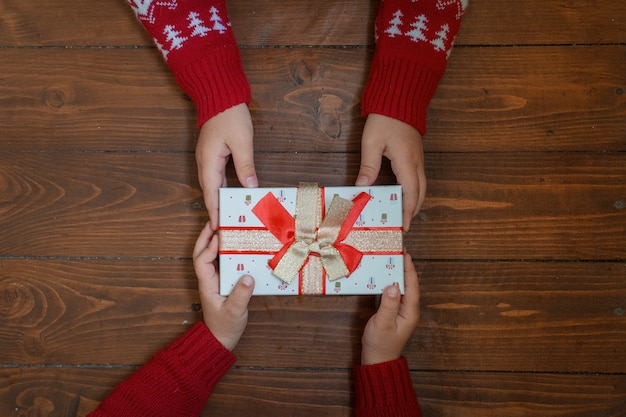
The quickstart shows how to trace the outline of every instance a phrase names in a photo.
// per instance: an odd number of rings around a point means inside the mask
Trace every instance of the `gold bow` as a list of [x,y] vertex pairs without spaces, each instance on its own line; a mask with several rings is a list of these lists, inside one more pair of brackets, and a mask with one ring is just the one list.
[[341,228],[353,206],[353,202],[335,195],[327,213],[317,230],[321,209],[321,194],[317,183],[300,183],[296,200],[295,231],[295,241],[289,248],[273,271],[274,275],[289,284],[299,272],[311,253],[319,254],[324,269],[330,281],[347,276],[350,272],[340,253],[334,246]]

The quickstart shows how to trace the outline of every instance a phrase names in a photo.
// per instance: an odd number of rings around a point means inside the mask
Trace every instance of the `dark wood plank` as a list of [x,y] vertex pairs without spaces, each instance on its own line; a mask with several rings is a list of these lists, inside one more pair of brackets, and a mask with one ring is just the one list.
[[408,347],[407,355],[419,369],[434,369],[522,371],[593,372],[617,373],[626,354],[626,348],[623,343],[626,332],[625,298],[626,292],[623,283],[626,276],[626,268],[623,262],[610,263],[512,262],[477,262],[473,263],[437,262],[417,265],[420,270],[421,312],[420,326]]
[[0,369],[0,415],[13,417],[30,416],[61,416],[70,417],[85,416],[94,409],[113,387],[131,373],[131,369],[103,369],[55,368],[14,368],[10,367]]
[[426,163],[429,186],[428,197],[411,233],[406,236],[406,246],[420,257],[432,259],[515,259],[624,260],[624,237],[626,233],[626,212],[624,203],[626,170],[625,155],[621,153],[580,154],[576,153],[443,154],[427,155]]
[[[599,374],[585,375],[481,373],[443,373],[413,372],[412,376],[424,416],[450,416],[469,415],[479,417],[521,416],[536,415],[555,417],[584,417],[621,416],[626,383],[624,376]],[[348,370],[287,371],[236,369],[230,371],[218,385],[203,412],[203,416],[226,415],[236,417],[250,415],[251,409],[257,417],[281,415],[347,417],[351,415],[351,376]],[[89,369],[27,369],[13,368],[0,370],[0,411],[4,416],[42,415],[84,416],[96,407],[114,385],[128,375],[131,370]]]
[[[405,353],[416,369],[432,370],[626,373],[624,338],[626,331],[625,287],[626,269],[623,263],[517,262],[506,263],[486,262],[418,262],[421,277],[421,322]],[[0,364],[103,364],[136,365],[141,364],[198,320],[196,284],[190,261],[68,260],[40,260],[0,259],[0,305],[3,319],[0,323],[0,343],[3,347]],[[376,308],[375,297],[354,296],[350,297],[254,297],[250,305],[249,325],[236,351],[241,366],[262,367],[349,368],[359,359],[361,331]]]
[[486,417],[522,417],[531,416],[554,417],[622,417],[624,410],[624,398],[626,398],[626,381],[623,375],[580,374],[561,375],[502,373],[451,373],[412,373],[413,379],[420,401],[421,408],[424,416],[456,417],[461,416]]
[[623,43],[626,38],[626,27],[623,23],[626,19],[626,5],[622,2],[604,2],[598,3],[583,1],[561,1],[521,0],[502,1],[484,0],[469,0],[469,8],[459,35],[458,45],[472,44],[477,45],[530,45]]
[[200,319],[196,306],[199,300],[196,281],[190,261],[101,261],[79,260],[70,261],[16,260],[0,259],[0,304],[3,318],[0,333],[3,348],[0,361],[4,363],[59,364],[108,363],[141,364]]
[[[624,260],[626,170],[625,153],[588,154],[570,153],[446,154],[427,154],[426,162],[429,185],[428,199],[406,240],[407,248],[421,259],[511,259]],[[0,253],[7,256],[188,257],[197,232],[206,220],[192,154],[120,153],[5,153],[0,159],[0,174],[6,191],[0,195],[2,239],[0,243]],[[295,186],[300,181],[316,181],[323,185],[350,185],[356,176],[360,158],[355,154],[268,154],[257,155],[256,163],[263,186]],[[380,178],[381,183],[393,182],[388,166]],[[231,184],[237,183],[230,173]]]
[[626,51],[623,46],[591,47],[567,47],[549,47],[468,49],[458,49],[451,58],[448,69],[429,108],[428,126],[429,130],[425,139],[425,150],[438,152],[515,151],[625,151],[626,120],[624,116],[626,109],[626,62],[619,59]]
[[[194,167],[193,156],[185,154],[159,154],[53,153],[9,153],[2,156],[0,164],[6,191],[0,195],[0,199],[3,215],[0,220],[3,236],[0,251],[5,256],[107,256],[188,257],[195,241],[195,235],[206,220],[206,210],[201,206],[202,197],[197,182],[197,173]],[[138,251],[130,249],[135,245],[145,248]]]
[[[625,151],[626,63],[621,57],[626,53],[625,46],[591,47],[465,48],[456,51],[430,108],[425,149],[430,152],[575,150],[580,151]],[[4,82],[1,87],[0,111],[3,115],[3,134],[0,140],[0,150],[154,150],[193,151],[197,134],[194,106],[178,88],[157,53],[151,50],[22,50],[0,50]],[[360,115],[360,98],[372,51],[356,49],[300,49],[243,50],[243,57],[253,92],[252,113],[255,124],[256,152],[359,151],[363,121]]]
[[[192,103],[176,85],[170,72],[156,52],[137,50],[112,51],[103,49],[91,50],[0,50],[4,69],[0,110],[3,116],[3,133],[0,142],[3,149],[109,150],[113,149],[134,150],[193,149],[197,133],[195,129],[195,111]],[[26,75],[23,68],[28,68]]]
[[[625,38],[626,5],[622,2],[605,2],[600,5],[590,2],[547,2],[540,0],[515,0],[504,2],[484,0],[472,0],[456,45],[496,45],[622,43]],[[227,2],[232,23],[240,45],[373,45],[373,24],[377,3],[373,0],[366,2],[337,2],[330,0],[319,0],[315,2],[266,0],[252,3],[241,0]],[[84,7],[68,8],[62,0],[34,1],[5,0],[2,6],[3,23],[0,27],[1,46],[65,46],[104,45],[108,46],[151,45],[150,41],[134,18],[132,11],[123,0],[103,0]]]

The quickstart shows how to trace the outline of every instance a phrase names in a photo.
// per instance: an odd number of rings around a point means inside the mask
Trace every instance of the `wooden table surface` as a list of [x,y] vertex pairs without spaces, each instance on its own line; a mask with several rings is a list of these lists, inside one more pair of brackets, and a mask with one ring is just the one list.
[[[405,351],[425,416],[626,416],[626,1],[472,0],[447,70],[428,112],[428,133],[424,139],[428,197],[405,240],[421,276],[421,322]],[[119,382],[199,319],[196,283],[190,257],[193,242],[206,219],[193,153],[197,133],[194,106],[178,87],[125,1],[4,0],[0,6],[0,416],[85,416]],[[373,52],[373,22],[378,2],[268,0],[253,2],[228,1],[231,19],[251,86],[257,168],[262,186],[292,186],[303,180],[327,185],[352,185],[359,168],[360,96]],[[255,297],[251,303],[249,326],[236,351],[239,360],[211,397],[203,415],[252,416],[350,416],[352,398],[351,369],[358,358],[362,328],[377,306],[372,296],[344,297]],[[395,181],[386,163],[378,183]],[[231,167],[229,182],[237,183]]]

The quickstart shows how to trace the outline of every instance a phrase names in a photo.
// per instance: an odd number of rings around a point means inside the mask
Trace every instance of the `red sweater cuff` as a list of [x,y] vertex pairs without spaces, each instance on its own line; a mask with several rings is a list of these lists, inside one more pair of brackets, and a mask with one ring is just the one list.
[[437,71],[423,64],[424,59],[419,57],[406,58],[392,52],[379,49],[375,54],[371,67],[369,78],[363,93],[362,106],[362,113],[364,117],[372,113],[384,115],[399,120],[416,128],[423,136],[426,132],[426,115],[428,106],[438,86],[444,70]]
[[207,120],[233,106],[244,103],[249,105],[251,97],[251,90],[245,74],[237,45],[221,45],[214,48],[208,49],[197,55],[195,60],[177,68],[171,68],[178,84],[189,96],[197,107],[197,126],[201,127]]
[[157,353],[152,359],[115,388],[94,412],[88,416],[93,417],[107,416],[125,417],[199,415],[214,387],[222,376],[228,371],[235,361],[235,356],[217,340],[203,322],[199,322],[165,349]]
[[202,321],[197,323],[188,331],[172,343],[168,348],[175,357],[179,358],[181,364],[189,371],[189,375],[193,375],[193,380],[200,382],[199,386],[203,389],[207,388],[212,390],[217,383],[232,366],[236,360],[236,356],[219,342],[204,323]]
[[362,417],[397,417],[406,416],[417,417],[421,416],[417,399],[412,383],[407,360],[403,357],[397,360],[373,365],[361,365],[354,368],[355,376],[354,380],[355,388],[355,415]]
[[188,0],[184,2],[142,1],[127,0],[139,20],[152,38],[174,75],[179,86],[186,92],[196,105],[198,116],[198,126],[217,114],[238,104],[250,102],[250,91],[228,15],[225,0],[213,0],[207,4],[206,0]]

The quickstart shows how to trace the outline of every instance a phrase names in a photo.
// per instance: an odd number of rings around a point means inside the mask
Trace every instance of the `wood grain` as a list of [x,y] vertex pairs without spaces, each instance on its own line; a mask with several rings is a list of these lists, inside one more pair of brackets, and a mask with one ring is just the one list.
[[[430,106],[425,147],[428,197],[405,240],[420,273],[421,321],[405,350],[424,416],[500,416],[595,417],[623,416],[626,393],[626,68],[626,1],[472,0],[445,75]],[[202,317],[190,254],[195,238],[206,219],[193,154],[197,134],[194,105],[177,86],[154,46],[124,0],[105,0],[76,5],[62,0],[3,0],[0,9],[0,416],[85,416],[119,382]],[[378,2],[275,0],[228,0],[228,7],[254,97],[250,106],[255,128],[255,160],[262,186],[292,186],[303,180],[329,185],[352,185],[358,172],[361,134],[360,97],[374,49],[373,23]],[[251,302],[248,328],[237,348],[238,365],[221,381],[202,415],[259,416],[351,416],[353,366],[359,360],[361,331],[377,307],[376,297],[255,297]],[[396,182],[386,159],[378,183]],[[238,184],[231,165],[227,173],[230,186]]]
[[[456,45],[525,45],[610,43],[623,43],[626,33],[623,23],[626,19],[626,5],[621,1],[604,2],[600,5],[593,2],[575,1],[512,0],[507,2],[488,0],[471,0]],[[336,2],[332,0],[319,0],[315,2],[264,0],[252,3],[242,0],[229,0],[227,4],[236,36],[240,45],[373,45],[373,24],[377,2],[373,0],[366,2]],[[33,1],[5,0],[1,7],[0,37],[2,46],[67,46],[110,46],[151,45],[150,40],[136,21],[131,10],[123,0],[102,0],[85,7],[68,8],[62,0],[37,0]]]
[[[421,214],[414,222],[413,229],[405,238],[408,249],[422,259],[462,259],[623,260],[626,231],[626,211],[623,203],[626,193],[626,173],[625,154],[515,153],[502,154],[477,153],[473,154],[429,154],[426,159],[429,193]],[[157,257],[175,258],[188,257],[197,232],[206,219],[196,178],[193,156],[188,154],[118,153],[10,153],[0,160],[0,176],[5,191],[0,196],[2,238],[0,252],[7,256]],[[256,155],[257,170],[263,186],[294,186],[300,181],[316,181],[323,185],[349,185],[356,177],[359,161],[356,154],[266,154]],[[380,178],[382,183],[392,182],[393,178],[388,167]],[[237,184],[231,173],[231,184]]]
[[434,373],[413,373],[413,379],[420,401],[421,408],[424,416],[456,417],[462,416],[499,417],[503,416],[512,417],[538,416],[553,417],[597,417],[622,416],[624,411],[625,383],[624,376],[616,375],[587,374],[583,375],[485,373]]
[[[506,416],[517,417],[536,415],[552,417],[582,417],[619,416],[623,409],[623,399],[626,394],[626,383],[624,377],[598,374],[589,375],[535,374],[510,375],[495,373],[446,373],[412,372],[412,377],[424,415],[455,417],[460,415],[494,417]],[[320,370],[304,373],[298,370],[255,370],[234,368],[230,371],[218,386],[204,410],[202,416],[227,415],[247,415],[253,409],[256,417],[275,416],[279,409],[282,415],[347,417],[351,415],[351,376],[348,370]],[[95,408],[115,383],[120,381],[132,370],[124,369],[78,369],[74,368],[54,369],[0,369],[0,412],[5,416],[47,416],[58,415],[82,417]]]
[[[625,290],[626,269],[622,263],[512,262],[505,265],[493,262],[418,262],[421,278],[421,322],[405,353],[416,369],[439,370],[553,372],[626,373],[624,338],[626,334]],[[196,283],[190,261],[112,260],[6,260],[0,260],[0,343],[3,347],[2,362],[12,364],[101,364],[140,365],[198,320]],[[374,297],[275,297],[254,297],[250,306],[249,326],[236,351],[240,367],[350,368],[358,359],[362,329],[377,307]]]
[[[498,48],[463,48],[456,51],[431,105],[424,147],[427,152],[550,151],[624,151],[626,63],[622,58],[626,51],[626,46],[574,47],[552,47]],[[0,49],[4,71],[0,88],[0,110],[3,115],[1,150],[150,150],[193,151],[197,135],[194,106],[175,85],[171,75],[155,51],[107,49],[87,50],[42,50]],[[360,98],[372,53],[364,49],[297,49],[255,49],[241,51],[253,92],[252,111],[256,152],[359,152],[363,120],[360,116]]]
[[15,260],[1,259],[0,264],[0,285],[2,320],[0,335],[4,349],[2,356],[3,363],[27,363],[50,364],[75,363],[81,364],[98,363],[120,363],[141,364],[200,319],[196,306],[199,301],[196,281],[189,261],[117,261],[77,260],[73,261]]

